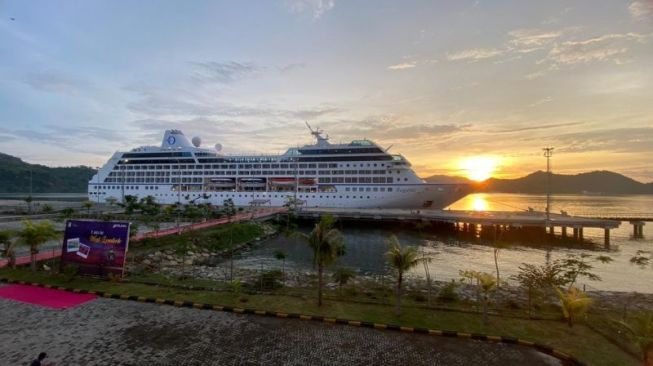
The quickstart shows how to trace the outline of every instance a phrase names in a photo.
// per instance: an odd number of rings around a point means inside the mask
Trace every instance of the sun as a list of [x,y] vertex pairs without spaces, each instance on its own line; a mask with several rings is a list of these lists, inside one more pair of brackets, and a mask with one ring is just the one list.
[[493,157],[478,156],[476,157],[471,157],[463,159],[460,163],[460,167],[465,173],[466,177],[472,180],[480,182],[484,181],[492,176],[496,169],[498,165],[498,159]]

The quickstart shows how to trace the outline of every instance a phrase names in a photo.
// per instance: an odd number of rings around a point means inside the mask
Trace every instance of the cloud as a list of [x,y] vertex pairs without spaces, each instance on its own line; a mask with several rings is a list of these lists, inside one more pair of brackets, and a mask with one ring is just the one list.
[[653,152],[653,128],[649,127],[635,127],[631,128],[620,128],[596,130],[588,130],[579,132],[564,134],[556,134],[552,139],[556,145],[556,150],[560,152],[581,152],[600,151],[644,153],[649,153]]
[[292,63],[286,65],[277,67],[277,68],[281,73],[290,72],[292,71],[306,68],[308,66],[304,63]]
[[544,31],[537,29],[520,29],[511,31],[508,33],[512,38],[508,43],[519,52],[526,53],[542,49],[558,39],[564,33],[561,31]]
[[499,49],[491,48],[490,49],[484,48],[478,48],[474,49],[470,49],[461,51],[454,53],[447,53],[446,57],[450,61],[468,60],[473,62],[478,60],[490,58],[498,56],[504,53],[505,51]]
[[558,64],[568,64],[587,63],[593,61],[613,60],[618,63],[620,60],[619,56],[624,54],[629,51],[628,42],[637,41],[642,42],[648,37],[646,36],[634,33],[628,33],[626,34],[609,34],[581,41],[568,41],[555,44],[549,53],[548,58]]
[[417,66],[417,63],[415,62],[404,62],[406,63],[402,63],[389,66],[387,68],[391,70],[401,70],[413,68]]
[[195,69],[192,75],[192,78],[197,81],[206,82],[214,82],[226,84],[252,77],[263,70],[263,68],[253,63],[247,62],[242,62],[230,61],[228,62],[193,62]]
[[546,97],[528,105],[528,107],[533,107],[547,103],[551,102],[553,100],[552,97],[548,96]]
[[315,19],[319,18],[327,12],[334,8],[335,4],[335,0],[285,0],[285,4],[288,9],[294,13],[302,13],[306,11],[311,11]]
[[649,0],[638,0],[640,1],[635,1],[631,3],[628,7],[629,12],[634,19],[639,20],[645,19],[653,16],[653,1]]
[[82,90],[90,86],[88,83],[63,73],[50,70],[46,71],[28,74],[23,80],[25,83],[38,90],[58,94],[62,94],[71,96],[80,94]]

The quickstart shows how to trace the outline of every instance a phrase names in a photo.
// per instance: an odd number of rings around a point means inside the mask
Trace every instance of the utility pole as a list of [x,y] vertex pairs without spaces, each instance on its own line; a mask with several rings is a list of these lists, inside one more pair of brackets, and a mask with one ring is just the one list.
[[550,163],[550,159],[553,153],[554,147],[543,147],[544,155],[547,160],[547,177],[546,184],[547,188],[546,207],[546,223],[547,229],[550,222],[550,212],[551,190],[551,178]]

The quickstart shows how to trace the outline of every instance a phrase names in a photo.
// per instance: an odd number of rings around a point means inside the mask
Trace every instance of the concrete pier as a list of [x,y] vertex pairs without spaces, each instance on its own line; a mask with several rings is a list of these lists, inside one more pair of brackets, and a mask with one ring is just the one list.
[[[620,226],[620,221],[590,218],[556,214],[550,214],[549,220],[544,212],[530,211],[472,211],[450,210],[426,210],[392,209],[350,209],[328,208],[302,208],[298,213],[301,218],[318,218],[322,215],[329,214],[338,218],[348,220],[356,220],[412,222],[430,222],[436,225],[450,225],[452,229],[465,232],[481,238],[492,239],[508,236],[518,230],[533,238],[542,238],[555,233],[555,227],[561,228],[563,238],[567,238],[567,228],[573,228],[573,240],[578,241],[584,241],[584,228],[595,228],[604,230],[604,246],[610,246],[610,230]],[[644,223],[639,221],[630,223],[634,225],[634,237],[643,235],[642,227]]]

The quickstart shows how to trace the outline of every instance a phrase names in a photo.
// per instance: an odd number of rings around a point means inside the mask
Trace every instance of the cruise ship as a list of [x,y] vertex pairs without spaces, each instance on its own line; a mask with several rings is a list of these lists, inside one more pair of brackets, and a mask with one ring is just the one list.
[[139,147],[127,152],[116,152],[92,178],[88,185],[89,199],[95,202],[124,202],[126,195],[141,198],[152,196],[159,204],[176,204],[208,203],[219,205],[231,198],[236,206],[283,206],[290,203],[304,207],[441,209],[470,193],[466,184],[447,184],[427,183],[418,177],[402,154],[392,154],[368,139],[335,144],[319,129],[313,129],[307,124],[315,140],[313,144],[289,149],[281,155],[226,155],[221,153],[221,144],[216,144],[214,148],[202,148],[199,136],[190,140],[179,130],[165,130],[161,145]]

